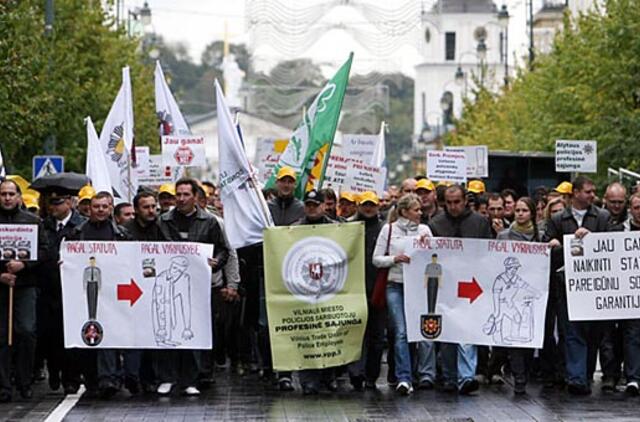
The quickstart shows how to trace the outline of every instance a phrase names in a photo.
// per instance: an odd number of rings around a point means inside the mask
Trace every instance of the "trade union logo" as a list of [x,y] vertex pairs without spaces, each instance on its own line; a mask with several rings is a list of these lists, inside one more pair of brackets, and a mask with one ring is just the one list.
[[332,298],[343,289],[348,275],[347,255],[343,248],[333,240],[321,237],[313,236],[298,241],[289,249],[283,261],[282,274],[284,284],[288,291],[301,301],[313,304],[324,302]]
[[183,146],[178,147],[174,155],[176,162],[181,165],[189,165],[193,161],[194,155],[191,149],[187,146],[183,145]]

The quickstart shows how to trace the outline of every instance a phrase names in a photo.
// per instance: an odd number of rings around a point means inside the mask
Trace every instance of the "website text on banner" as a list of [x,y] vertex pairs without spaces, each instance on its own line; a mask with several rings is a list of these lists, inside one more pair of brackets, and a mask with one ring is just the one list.
[[611,320],[640,318],[640,232],[623,232],[591,233],[579,240],[572,235],[564,235],[564,251],[566,287],[569,316],[571,321],[594,320]]
[[407,238],[405,252],[412,260],[404,266],[405,309],[408,339],[412,342],[430,340],[458,343],[508,347],[541,348],[543,343],[545,314],[547,301],[550,263],[548,245],[540,243],[477,239],[441,238]]
[[207,259],[213,256],[213,245],[183,242],[130,242],[74,241],[62,243],[60,251],[62,263],[61,270],[65,347],[98,348],[200,349],[210,349],[212,345],[211,308],[210,304],[211,272]]
[[289,370],[312,369],[339,366],[355,361],[360,358],[362,342],[367,321],[367,307],[364,282],[364,226],[360,223],[311,226],[276,227],[265,230],[264,240],[265,254],[265,279],[268,319],[274,370]]

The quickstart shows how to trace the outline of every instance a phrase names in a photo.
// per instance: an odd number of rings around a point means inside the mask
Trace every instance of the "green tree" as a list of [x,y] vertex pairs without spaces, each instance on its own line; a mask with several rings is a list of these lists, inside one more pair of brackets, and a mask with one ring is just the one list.
[[569,15],[565,16],[564,30],[557,35],[551,53],[537,57],[533,71],[521,71],[508,90],[497,94],[482,91],[475,102],[467,102],[455,133],[450,136],[450,142],[457,145],[469,144],[486,144],[495,149],[524,150],[553,150],[556,139],[594,139],[598,141],[599,164],[600,174],[604,174],[607,167],[624,167],[637,168],[640,148],[640,39],[637,35],[640,25],[640,2],[629,0],[607,0],[603,10],[589,13],[572,20]]
[[[158,146],[153,94],[153,68],[141,60],[138,40],[127,38],[124,30],[116,30],[113,20],[105,14],[100,2],[81,0],[59,0],[55,2],[55,24],[49,36],[44,33],[44,2],[37,0],[11,0],[0,3],[0,109],[0,141],[9,171],[27,176],[31,175],[31,156],[48,152],[65,155],[66,169],[84,172],[86,148],[85,116],[91,115],[99,131],[121,84],[121,67],[130,65],[133,88],[136,144]],[[45,142],[51,134],[55,137],[56,146],[49,144],[46,151]]]

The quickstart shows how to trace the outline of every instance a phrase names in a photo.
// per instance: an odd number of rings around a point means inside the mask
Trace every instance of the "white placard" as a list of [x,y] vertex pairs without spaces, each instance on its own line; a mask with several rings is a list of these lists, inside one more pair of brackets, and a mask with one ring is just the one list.
[[386,169],[367,165],[359,160],[350,159],[340,155],[336,155],[332,153],[328,162],[324,180],[323,187],[330,187],[339,192],[345,191],[352,192],[360,192],[371,191],[375,192],[380,196],[383,194],[386,177]]
[[254,161],[254,165],[258,171],[259,180],[264,184],[269,180],[273,171],[279,160],[281,154],[286,148],[290,139],[285,138],[281,139],[273,138],[258,138],[257,142],[256,155]]
[[149,155],[149,169],[147,177],[139,178],[138,181],[139,185],[149,186],[155,188],[156,188],[163,184],[169,183],[173,183],[178,180],[179,175],[178,168],[169,166],[163,164],[162,155]]
[[180,136],[162,136],[162,158],[165,165],[180,167],[197,167],[206,165],[205,140],[203,136],[187,135]]
[[467,173],[467,178],[484,178],[489,177],[488,147],[484,145],[480,145],[476,146],[445,147],[445,151],[452,152],[464,153],[466,157]]
[[210,293],[211,268],[208,264],[208,258],[213,256],[213,245],[182,242],[129,242],[73,241],[61,243],[60,253],[62,262],[61,269],[65,347],[100,348],[206,349],[211,349],[212,343]]
[[427,151],[427,177],[434,181],[447,181],[455,183],[466,183],[467,177],[467,169],[465,153],[459,152],[453,152],[433,150]]
[[593,173],[597,173],[597,141],[556,140],[555,158],[556,172],[572,172]]
[[135,147],[136,157],[136,170],[138,179],[141,178],[149,177],[149,164],[150,150],[148,146]]
[[640,231],[622,232],[591,233],[581,239],[577,239],[572,235],[564,235],[564,254],[567,300],[570,321],[607,320],[632,319],[640,318]]
[[379,134],[372,135],[358,134],[342,134],[342,155],[347,158],[350,158],[355,160],[359,160],[365,163],[371,163],[376,148],[381,139]]
[[0,224],[0,260],[4,261],[11,260],[34,261],[38,259],[38,224]]
[[[412,260],[403,266],[404,293],[408,340],[412,342],[428,339],[448,342],[510,347],[542,348],[544,334],[544,324],[549,282],[549,249],[547,244],[528,242],[476,239],[430,238],[421,241],[417,239],[408,239],[404,251]],[[435,285],[439,285],[435,309],[430,314],[428,307],[428,288],[430,277]]]

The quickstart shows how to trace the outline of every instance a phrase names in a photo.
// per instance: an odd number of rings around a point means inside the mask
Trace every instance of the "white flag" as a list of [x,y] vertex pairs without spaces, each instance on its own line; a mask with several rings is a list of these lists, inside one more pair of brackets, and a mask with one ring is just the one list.
[[386,122],[382,121],[381,125],[379,137],[379,141],[378,141],[371,160],[371,165],[377,167],[382,167],[386,168],[387,165],[386,160],[385,132]]
[[257,185],[256,179],[246,154],[238,131],[234,123],[220,86],[216,79],[219,157],[219,187],[224,210],[225,230],[231,247],[236,249],[242,247],[263,242],[263,229],[274,226],[264,198]]
[[181,112],[175,99],[172,94],[166,81],[159,61],[156,61],[155,76],[155,93],[156,113],[159,123],[160,136],[177,135],[190,135],[191,132]]
[[85,121],[87,129],[87,144],[86,167],[86,175],[91,179],[92,185],[96,192],[104,191],[111,192],[112,186],[106,161],[106,157],[101,148],[100,140],[99,139],[93,123],[91,117],[87,117]]
[[6,172],[3,159],[2,152],[0,148],[0,179],[4,179],[6,175]]
[[100,134],[100,145],[106,156],[106,162],[114,194],[119,197],[130,201],[135,194],[137,189],[136,171],[131,167],[131,150],[133,143],[133,109],[129,68],[124,66],[122,84]]

